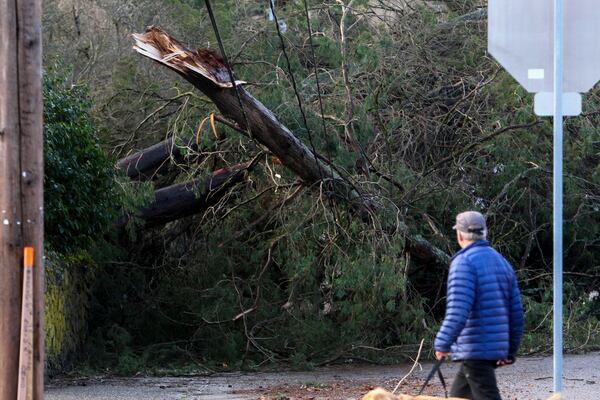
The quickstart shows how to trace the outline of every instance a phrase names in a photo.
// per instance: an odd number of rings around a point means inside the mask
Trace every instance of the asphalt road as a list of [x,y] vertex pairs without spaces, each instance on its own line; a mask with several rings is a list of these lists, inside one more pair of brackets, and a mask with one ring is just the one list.
[[[151,377],[118,379],[114,378],[102,378],[72,381],[66,380],[50,382],[46,391],[46,400],[138,400],[245,399],[357,399],[364,393],[374,386],[393,388],[401,377],[408,373],[411,365],[387,366],[363,366],[346,365],[316,369],[304,372],[254,373],[228,373],[202,377],[156,378]],[[552,358],[521,358],[515,365],[498,369],[498,379],[504,400],[544,400],[551,396],[552,388]],[[562,400],[600,400],[600,352],[565,357]],[[421,370],[416,369],[405,384],[401,388],[401,392],[412,393],[431,368],[431,364],[424,364]],[[456,369],[455,365],[447,364],[442,368],[450,383]],[[441,388],[436,382],[429,390],[430,394],[443,395]]]

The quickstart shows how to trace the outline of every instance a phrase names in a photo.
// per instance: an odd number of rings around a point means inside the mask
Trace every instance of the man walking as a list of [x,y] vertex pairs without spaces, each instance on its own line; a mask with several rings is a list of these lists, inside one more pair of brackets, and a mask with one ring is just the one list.
[[486,222],[482,214],[471,210],[458,215],[454,227],[461,250],[453,257],[448,278],[446,315],[435,340],[436,359],[440,360],[451,355],[453,360],[462,362],[452,387],[450,396],[476,400],[501,400],[496,380],[495,371],[496,367],[514,363],[523,333],[524,318],[519,291],[514,272],[509,263],[486,242],[487,231]]

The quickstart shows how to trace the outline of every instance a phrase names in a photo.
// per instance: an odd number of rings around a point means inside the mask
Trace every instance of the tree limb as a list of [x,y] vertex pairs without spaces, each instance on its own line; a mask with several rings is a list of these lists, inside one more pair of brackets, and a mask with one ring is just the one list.
[[[375,201],[375,196],[362,192],[345,177],[339,174],[333,164],[325,163],[319,155],[314,153],[278,120],[276,116],[242,87],[238,86],[240,101],[228,77],[227,70],[221,58],[214,53],[204,49],[200,49],[194,52],[187,49],[176,40],[157,27],[151,27],[143,34],[134,34],[135,50],[175,71],[210,98],[225,117],[236,122],[239,127],[250,132],[252,138],[264,146],[276,156],[307,185],[322,185],[325,194],[334,200],[347,203],[354,212],[367,222],[373,222],[375,215],[383,211],[381,204]],[[417,259],[425,264],[449,264],[449,256],[420,236],[409,234],[409,230],[405,223],[401,222],[396,226],[384,229],[392,233],[399,233],[406,236],[408,251]],[[242,80],[235,83],[242,84]]]
[[[233,186],[245,180],[247,173],[254,167],[256,161],[244,164],[240,164],[230,168],[225,168],[215,171],[207,179],[196,179],[191,181],[170,186],[155,191],[155,200],[141,209],[136,216],[144,221],[144,228],[157,226],[206,211],[210,207],[218,203]],[[122,228],[131,220],[131,216],[123,216],[116,224],[117,228]]]
[[[330,197],[338,201],[345,201],[364,219],[369,220],[378,206],[370,197],[364,195],[344,177],[340,176],[330,165],[324,163],[286,127],[278,120],[276,116],[242,87],[238,87],[244,110],[240,107],[236,92],[228,78],[222,59],[214,53],[203,49],[192,52],[159,28],[151,27],[143,34],[134,34],[135,43],[134,49],[144,56],[151,58],[175,71],[186,79],[211,99],[224,116],[236,122],[241,127],[250,131],[253,139],[265,146],[308,185],[324,183]],[[239,80],[237,84],[245,83]]]

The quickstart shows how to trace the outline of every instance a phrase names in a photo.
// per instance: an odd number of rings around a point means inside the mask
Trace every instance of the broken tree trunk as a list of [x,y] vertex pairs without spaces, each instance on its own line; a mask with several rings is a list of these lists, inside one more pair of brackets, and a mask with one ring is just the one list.
[[[272,112],[240,86],[245,82],[237,81],[235,87],[229,78],[228,70],[221,58],[209,50],[199,49],[194,52],[189,50],[158,27],[151,27],[143,34],[134,34],[135,43],[134,48],[137,52],[162,64],[175,71],[210,98],[224,116],[236,122],[239,127],[248,131],[252,138],[266,147],[288,168],[301,178],[306,184],[311,185],[323,183],[323,188],[327,195],[337,201],[346,202],[364,221],[371,221],[373,216],[381,210],[381,206],[375,201],[375,197],[361,192],[347,179],[339,174],[329,165],[325,163],[280,122]],[[408,235],[409,229],[403,222],[394,228],[407,236],[407,250],[420,261],[427,264],[448,264],[450,257],[421,237]]]
[[[181,151],[174,143],[173,137],[165,140],[140,151],[130,155],[122,159],[117,162],[117,167],[123,171],[129,178],[137,180],[147,180],[151,179],[158,173],[168,168],[170,158],[181,159]],[[186,144],[191,148],[196,150],[195,138],[193,136]]]
[[[203,212],[218,203],[232,187],[245,180],[247,173],[254,167],[255,163],[250,163],[237,165],[233,167],[217,170],[209,177],[205,179],[197,179],[163,188],[155,191],[155,200],[140,210],[136,217],[144,221],[144,227],[152,227],[160,225]],[[132,217],[125,215],[117,222],[116,227],[124,227]]]
[[[146,180],[153,179],[156,175],[161,173],[168,169],[170,159],[179,162],[183,160],[181,148],[174,143],[174,139],[172,137],[129,155],[117,162],[117,167],[124,172],[130,178],[136,180]],[[183,145],[193,151],[198,151],[197,138],[195,134],[188,139]],[[240,129],[219,115],[214,115],[213,114],[214,120],[228,126],[233,129]]]
[[227,70],[220,57],[210,51],[201,49],[193,53],[159,28],[151,27],[143,34],[134,34],[136,51],[145,56],[153,59],[176,71],[211,99],[224,116],[236,122],[241,129],[248,130],[252,138],[265,146],[308,185],[323,182],[333,198],[347,201],[354,210],[366,218],[377,208],[370,198],[366,197],[328,165],[323,162],[286,127],[280,123],[274,114],[239,85],[245,82],[237,81],[240,100],[228,77]]

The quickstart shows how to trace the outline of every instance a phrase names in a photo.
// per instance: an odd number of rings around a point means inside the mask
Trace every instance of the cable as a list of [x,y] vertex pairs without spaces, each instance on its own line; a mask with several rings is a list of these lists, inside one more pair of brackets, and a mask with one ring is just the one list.
[[[303,0],[304,7],[310,46],[317,89],[322,126],[323,138],[327,141],[327,130],[326,126],[324,109],[321,92],[321,88],[318,74],[317,61],[314,45],[313,34],[308,7],[308,0]],[[338,211],[332,198],[330,196],[329,200],[330,206],[337,218],[339,219]],[[332,170],[334,167],[330,161],[333,158],[331,152],[328,150],[328,160],[327,162]],[[331,179],[333,176],[333,171],[331,174]]]
[[307,119],[303,107],[301,97],[298,91],[296,81],[294,75],[292,71],[291,64],[280,28],[278,18],[274,8],[273,2],[272,0],[268,0],[272,15],[273,15],[275,24],[282,48],[283,53],[286,60],[287,66],[288,71],[297,100],[302,117],[304,126],[308,134],[310,144],[312,148],[313,155],[315,158],[319,170],[320,180],[324,179],[323,178],[323,172],[321,169],[321,165],[318,159],[317,154],[313,140],[312,133],[308,125]]
[[[309,41],[313,62],[316,83],[318,95],[322,124],[322,128],[324,137],[327,137],[325,118],[323,103],[321,93],[321,89],[318,74],[317,61],[315,52],[314,48],[312,27],[311,26],[310,17],[307,2],[309,0],[303,0],[304,6],[308,32],[309,36]],[[328,157],[331,159],[331,155]]]
[[223,45],[216,20],[213,13],[211,5],[210,0],[205,0],[206,7],[208,12],[215,35],[226,67],[228,71],[229,77],[236,94],[237,99],[244,118],[245,126],[250,138],[253,138],[248,121],[247,115],[242,101],[240,92],[235,80],[234,76]]

